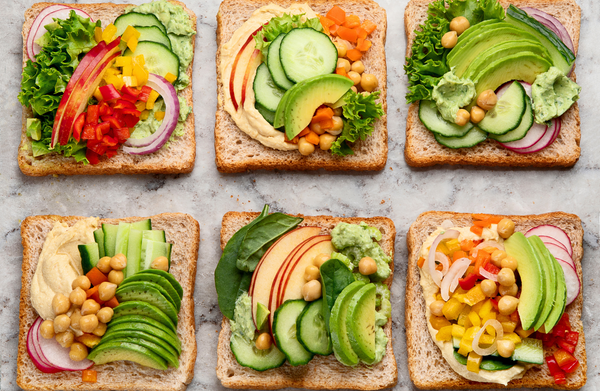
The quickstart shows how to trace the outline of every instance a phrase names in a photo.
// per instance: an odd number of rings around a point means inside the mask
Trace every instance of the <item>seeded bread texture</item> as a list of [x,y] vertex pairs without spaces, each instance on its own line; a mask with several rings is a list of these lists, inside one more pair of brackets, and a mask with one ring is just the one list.
[[[225,387],[237,389],[278,389],[287,387],[317,389],[346,389],[373,390],[393,387],[397,382],[398,371],[393,351],[391,320],[383,327],[388,339],[386,353],[382,361],[370,368],[363,365],[352,367],[345,366],[338,362],[333,355],[327,356],[316,356],[306,365],[294,367],[286,363],[281,367],[260,372],[239,365],[229,347],[231,333],[229,320],[223,316],[222,327],[219,337],[218,347],[217,376]],[[299,216],[305,219],[299,226],[317,226],[322,228],[322,233],[328,233],[340,222],[357,224],[363,221],[371,226],[377,227],[382,232],[382,239],[379,243],[386,254],[394,259],[395,226],[391,220],[383,217],[365,218],[338,218],[327,216]],[[249,213],[229,212],[223,216],[221,235],[221,248],[224,248],[227,242],[235,232],[258,216],[258,213]],[[392,274],[384,282],[390,287],[393,279],[394,261],[390,263]]]
[[[440,164],[459,164],[489,166],[524,167],[569,167],[574,165],[580,157],[580,139],[581,135],[579,109],[576,102],[562,117],[562,126],[559,136],[551,145],[539,152],[528,154],[518,154],[499,145],[496,141],[489,139],[471,148],[450,149],[440,144],[436,141],[432,132],[426,129],[419,119],[418,112],[418,102],[411,104],[407,117],[405,153],[405,158],[408,164],[415,167],[422,167]],[[558,19],[565,27],[572,38],[576,54],[578,49],[580,28],[581,11],[575,0],[501,0],[500,2],[506,9],[510,3],[518,7],[533,7],[548,13]],[[426,20],[428,4],[433,0],[411,0],[405,9],[405,31],[407,38],[407,47],[406,56],[410,56],[416,28]],[[571,76],[575,81],[575,72]]]
[[[32,152],[31,141],[26,135],[26,119],[33,117],[33,113],[29,107],[23,107],[22,122],[22,132],[18,155],[18,164],[23,173],[30,176],[44,176],[53,174],[74,175],[148,174],[153,173],[171,174],[180,173],[188,173],[192,171],[195,163],[196,148],[194,118],[193,111],[189,114],[185,123],[185,134],[174,139],[169,146],[149,155],[136,156],[125,153],[120,149],[115,157],[103,160],[97,165],[77,163],[74,158],[68,158],[58,154],[49,154],[34,158]],[[97,3],[99,4],[78,4],[74,6],[87,13],[95,20],[101,20],[103,29],[125,11],[132,4]],[[37,3],[25,12],[25,20],[22,31],[23,41],[23,67],[28,59],[26,47],[26,42],[29,31],[36,17],[43,9],[56,3]],[[192,84],[192,76],[193,60],[186,72],[190,79],[190,85],[178,93],[185,98],[189,107],[193,109]],[[196,31],[196,15],[180,1],[170,1],[175,4],[181,5],[189,15]],[[193,47],[195,47],[195,38],[193,38]]]
[[[219,67],[217,66],[217,88],[218,100],[215,127],[215,142],[216,164],[219,171],[227,173],[240,172],[257,169],[314,170],[322,168],[328,170],[380,170],[386,165],[388,148],[387,115],[375,122],[375,131],[364,141],[359,141],[353,145],[354,155],[337,157],[326,151],[316,148],[315,152],[308,156],[303,156],[297,151],[281,151],[266,147],[259,142],[251,138],[239,129],[224,108],[225,90],[228,86],[223,86]],[[366,72],[376,76],[379,83],[380,99],[383,109],[387,114],[387,77],[385,51],[387,20],[385,10],[372,0],[342,0],[335,3],[344,9],[347,15],[352,14],[358,15],[362,20],[368,19],[377,24],[377,29],[368,37],[374,44],[362,57]],[[287,8],[296,2],[288,0],[224,0],[221,5],[217,17],[218,26],[217,31],[217,64],[221,62],[221,46],[228,42],[233,34],[251,15],[258,8],[273,3]],[[334,4],[326,0],[314,0],[306,2],[317,14],[325,15]]]
[[[30,296],[30,286],[42,248],[48,234],[56,222],[72,225],[85,217],[48,215],[44,216],[32,216],[25,219],[20,227],[23,247],[22,286],[20,300],[20,316],[19,343],[17,363],[17,385],[26,390],[156,390],[175,391],[184,390],[192,380],[197,351],[195,333],[194,306],[193,296],[194,292],[200,229],[197,221],[187,214],[173,213],[165,213],[150,217],[153,229],[165,230],[167,242],[173,243],[171,266],[170,272],[181,284],[184,292],[178,317],[177,333],[183,349],[179,358],[180,366],[163,371],[145,367],[130,361],[119,361],[93,367],[98,373],[98,383],[85,383],[81,381],[81,372],[60,372],[53,374],[45,374],[37,369],[28,354],[26,346],[27,332],[38,316],[31,303]],[[141,217],[130,217],[121,219],[100,219],[100,223],[118,224],[120,222],[132,222],[145,219]]]
[[[431,233],[447,219],[457,226],[472,226],[471,214],[433,211],[422,213],[411,226],[407,234],[408,264],[405,309],[405,322],[408,356],[408,366],[411,379],[416,387],[423,389],[486,389],[503,387],[497,384],[476,382],[467,380],[458,375],[443,358],[439,349],[434,343],[428,330],[425,308],[425,302],[420,284],[420,277],[417,263],[422,244]],[[580,333],[579,342],[575,351],[575,357],[580,361],[580,367],[573,373],[567,375],[567,384],[560,386],[554,384],[554,379],[550,374],[546,365],[537,365],[527,371],[522,379],[515,379],[508,384],[507,388],[536,388],[543,387],[567,389],[578,389],[586,383],[587,362],[583,326],[581,319],[583,296],[583,290],[575,301],[566,307],[573,330]],[[580,280],[582,280],[583,232],[581,221],[578,216],[561,212],[556,212],[537,215],[507,216],[515,222],[515,231],[525,232],[531,228],[545,224],[554,225],[564,230],[570,238],[573,249],[573,257]],[[547,356],[548,350],[544,349]]]

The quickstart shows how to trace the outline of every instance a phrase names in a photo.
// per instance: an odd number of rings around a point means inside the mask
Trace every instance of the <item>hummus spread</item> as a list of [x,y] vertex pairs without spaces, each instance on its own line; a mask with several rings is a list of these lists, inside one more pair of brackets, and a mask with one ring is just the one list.
[[[270,148],[287,151],[299,148],[296,144],[286,143],[284,139],[284,133],[277,130],[263,118],[261,114],[255,109],[255,97],[252,83],[256,73],[256,68],[252,70],[246,88],[246,97],[243,105],[236,112],[231,98],[229,86],[233,64],[237,55],[251,34],[274,17],[279,17],[285,14],[304,14],[306,18],[314,18],[318,16],[307,4],[293,4],[287,9],[273,4],[269,4],[256,10],[248,20],[239,28],[235,32],[230,40],[221,49],[220,69],[223,88],[225,92],[224,96],[225,102],[219,102],[231,116],[238,127],[245,133]],[[244,73],[252,52],[251,50],[245,50],[237,65],[236,72],[236,80],[241,79],[240,72]],[[236,97],[241,97],[241,82],[234,92]],[[253,40],[248,46],[254,47]]]
[[[473,381],[486,382],[502,384],[506,386],[511,380],[522,378],[524,374],[530,365],[518,364],[509,369],[496,371],[487,371],[482,369],[477,373],[469,371],[466,366],[459,363],[454,357],[454,349],[451,341],[437,341],[435,337],[437,333],[428,320],[428,326],[429,332],[433,341],[439,348],[444,358],[455,372],[466,379]],[[431,303],[435,301],[439,289],[428,273],[419,268],[420,276],[420,284],[422,288],[426,304],[426,318],[429,319],[431,315],[430,307]],[[497,225],[492,224],[491,228],[484,228],[482,236],[479,236],[470,231],[469,227],[464,228],[454,227],[448,229],[460,231],[459,241],[466,240],[494,240],[502,243],[503,239],[499,237],[497,230]],[[421,249],[420,256],[427,258],[431,245],[438,235],[447,230],[440,226],[436,231],[431,234],[424,243]]]
[[78,248],[78,244],[85,244],[94,242],[93,231],[99,227],[99,219],[93,217],[79,221],[71,227],[64,223],[56,223],[48,235],[44,243],[30,288],[31,301],[34,308],[43,319],[54,319],[55,315],[52,308],[52,301],[56,293],[61,293],[68,297],[72,290],[71,285],[74,279],[83,274],[80,254]]

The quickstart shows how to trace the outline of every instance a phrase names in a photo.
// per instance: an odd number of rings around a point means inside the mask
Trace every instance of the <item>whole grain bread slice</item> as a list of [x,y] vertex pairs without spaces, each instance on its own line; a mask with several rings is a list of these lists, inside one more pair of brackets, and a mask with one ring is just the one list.
[[[410,106],[407,117],[405,153],[406,162],[411,166],[422,167],[440,164],[457,164],[491,166],[520,167],[569,167],[574,165],[580,157],[580,139],[581,135],[579,109],[576,102],[562,117],[562,124],[560,135],[551,145],[539,152],[528,154],[518,154],[499,145],[496,141],[489,139],[471,148],[452,149],[439,144],[435,139],[433,133],[422,124],[418,115],[418,101]],[[581,10],[575,0],[499,0],[505,9],[511,4],[520,7],[534,7],[556,17],[564,26],[572,38],[576,54],[578,49],[580,29]],[[410,57],[416,29],[427,19],[427,6],[434,0],[411,0],[406,7],[404,23],[407,40],[406,56]],[[575,81],[575,72],[571,76]]]
[[[423,389],[485,389],[502,387],[497,384],[476,382],[467,380],[458,375],[443,358],[439,349],[434,343],[428,330],[425,312],[425,301],[420,284],[420,276],[417,263],[422,244],[430,234],[446,220],[450,221],[456,226],[472,226],[471,214],[462,213],[429,211],[421,214],[411,226],[407,234],[408,262],[405,308],[405,322],[408,356],[408,366],[411,379],[416,387]],[[580,361],[580,367],[573,373],[567,375],[567,383],[562,386],[557,386],[546,365],[537,365],[527,371],[523,378],[513,380],[508,384],[507,388],[539,388],[543,387],[567,389],[578,389],[586,383],[587,364],[584,333],[581,318],[583,298],[583,291],[566,309],[573,330],[581,334],[574,356]],[[577,215],[559,212],[537,215],[507,216],[515,222],[515,230],[523,232],[538,225],[551,224],[563,229],[569,236],[573,249],[573,259],[581,282],[582,277],[583,231],[581,221]]]
[[[38,157],[33,157],[31,141],[26,135],[26,119],[33,117],[33,113],[29,107],[23,107],[22,122],[22,132],[18,155],[18,164],[23,173],[30,176],[44,176],[53,174],[74,175],[148,174],[153,173],[170,174],[191,172],[194,166],[196,151],[194,116],[193,110],[188,116],[184,125],[185,131],[184,135],[173,140],[168,147],[164,147],[152,154],[140,156],[136,156],[125,153],[120,149],[115,157],[103,160],[97,165],[77,163],[74,158],[68,158],[58,154],[49,154]],[[127,4],[97,3],[99,4],[76,4],[76,7],[87,13],[95,20],[101,20],[103,29],[132,5]],[[23,68],[28,60],[26,48],[26,42],[29,31],[37,15],[45,8],[56,3],[37,3],[25,12],[25,20],[22,31],[23,41]],[[192,85],[192,77],[193,59],[186,72],[190,79],[190,85],[178,94],[184,97],[189,107],[193,109]],[[180,1],[169,0],[173,3],[181,5],[189,15],[196,31],[196,15]],[[194,38],[192,47],[196,47]]]
[[[353,147],[354,154],[340,158],[318,148],[309,156],[302,156],[296,151],[281,151],[266,147],[240,130],[224,108],[227,86],[223,86],[221,72],[218,65],[221,61],[221,47],[230,40],[233,34],[251,15],[258,8],[273,3],[286,8],[297,2],[289,0],[226,0],[221,3],[217,17],[217,92],[218,100],[215,125],[215,142],[216,164],[220,172],[231,173],[257,169],[310,170],[322,169],[331,170],[381,170],[386,165],[388,148],[387,143],[388,136],[386,115],[376,121],[374,131],[366,140],[355,143]],[[366,72],[375,75],[379,82],[380,102],[387,113],[387,78],[385,48],[387,21],[385,10],[372,0],[341,0],[335,3],[344,9],[346,13],[358,15],[362,20],[368,19],[377,24],[377,28],[369,37],[373,45],[362,57]],[[325,15],[334,4],[326,0],[312,0],[306,2],[317,14]]]
[[[31,303],[30,296],[30,286],[45,239],[56,222],[66,223],[71,226],[85,217],[48,215],[27,217],[21,225],[21,234],[23,247],[22,284],[20,299],[20,319],[17,367],[17,385],[26,390],[159,390],[172,391],[185,390],[193,377],[197,350],[195,334],[194,302],[193,297],[195,285],[196,267],[200,231],[198,222],[187,214],[175,213],[165,213],[149,217],[154,229],[165,230],[166,240],[173,245],[170,273],[181,283],[184,292],[178,317],[177,334],[181,341],[182,352],[179,358],[180,366],[163,371],[150,368],[128,361],[119,361],[93,367],[97,371],[98,383],[82,383],[80,372],[60,372],[53,374],[45,374],[37,369],[28,354],[26,346],[27,332],[38,316]],[[129,222],[140,221],[143,217],[130,217],[119,219],[100,219],[101,223],[117,224],[121,222]]]
[[[316,356],[306,365],[294,367],[286,363],[281,367],[261,372],[241,366],[236,360],[230,348],[230,339],[231,333],[229,320],[223,317],[218,345],[217,376],[225,387],[237,389],[278,389],[287,387],[317,389],[340,389],[338,388],[366,390],[384,389],[396,385],[398,376],[396,362],[393,351],[391,320],[383,327],[388,339],[386,353],[382,361],[370,368],[366,366],[348,367],[338,362],[333,355],[327,356]],[[317,226],[322,228],[322,233],[328,233],[340,222],[357,224],[363,221],[371,226],[377,227],[382,232],[382,240],[379,242],[385,253],[393,259],[396,232],[394,224],[390,219],[382,217],[366,218],[339,218],[328,216],[299,216],[305,219],[299,226]],[[229,212],[223,216],[221,235],[221,248],[223,249],[233,234],[256,217],[259,213]],[[393,261],[389,266],[393,269],[390,277],[384,281],[389,287],[392,283],[394,266]]]

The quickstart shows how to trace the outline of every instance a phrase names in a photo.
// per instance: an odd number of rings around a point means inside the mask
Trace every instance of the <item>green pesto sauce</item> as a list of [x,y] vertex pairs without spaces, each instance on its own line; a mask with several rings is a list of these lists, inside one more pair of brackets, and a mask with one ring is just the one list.
[[432,98],[436,103],[438,109],[443,118],[448,121],[454,123],[459,109],[468,105],[476,95],[476,91],[474,83],[469,78],[463,79],[456,76],[451,70],[444,75],[433,89]]
[[578,100],[581,87],[566,76],[556,67],[551,67],[548,71],[537,76],[532,88],[533,107],[535,115],[535,122],[542,124],[552,119],[560,116],[570,108],[574,102]]

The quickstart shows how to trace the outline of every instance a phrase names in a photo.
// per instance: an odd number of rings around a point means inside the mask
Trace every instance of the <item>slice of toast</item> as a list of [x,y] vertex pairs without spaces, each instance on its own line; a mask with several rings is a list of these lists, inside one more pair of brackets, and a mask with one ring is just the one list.
[[[337,361],[334,356],[316,356],[306,365],[294,367],[286,363],[281,367],[260,372],[239,365],[229,347],[231,333],[229,320],[223,317],[218,345],[217,376],[225,387],[237,389],[243,388],[274,389],[289,387],[315,389],[347,389],[372,390],[393,387],[397,382],[398,373],[392,344],[391,318],[384,327],[388,340],[385,356],[381,362],[371,367],[360,365],[353,367],[345,366]],[[357,224],[363,221],[371,226],[377,227],[382,232],[382,239],[379,243],[384,251],[393,259],[396,232],[394,224],[390,219],[382,217],[366,218],[339,218],[327,216],[299,216],[305,219],[299,226],[320,226],[323,233],[328,233],[340,222]],[[258,213],[229,212],[223,216],[221,235],[221,248],[223,248],[234,233],[257,217]],[[390,287],[393,279],[394,262],[390,262],[392,273],[384,282]]]
[[[375,122],[375,130],[365,141],[359,141],[353,145],[354,155],[339,157],[333,156],[330,152],[317,149],[310,156],[303,156],[297,151],[281,151],[266,147],[240,130],[224,108],[227,87],[223,85],[220,68],[217,66],[217,87],[218,100],[215,127],[215,148],[217,169],[221,172],[230,173],[259,169],[314,170],[322,168],[328,170],[381,170],[386,165],[388,148],[387,116],[385,115]],[[375,75],[379,82],[380,102],[387,113],[387,78],[385,48],[387,21],[385,10],[372,0],[342,0],[335,3],[344,9],[347,15],[352,14],[358,15],[362,20],[368,19],[377,24],[377,28],[369,37],[373,44],[361,59],[365,66],[365,72]],[[234,33],[252,14],[258,8],[273,3],[286,8],[297,2],[289,0],[226,0],[221,3],[217,17],[217,65],[221,63],[221,47],[229,41]],[[313,0],[306,2],[317,14],[325,15],[334,4],[326,0]]]
[[[569,167],[574,165],[580,157],[580,139],[581,135],[579,109],[577,102],[561,117],[562,123],[560,134],[551,145],[539,152],[528,154],[518,154],[499,145],[496,141],[489,139],[471,148],[450,149],[438,143],[431,132],[421,123],[418,113],[418,101],[409,106],[406,129],[405,159],[410,166],[421,167],[443,164],[459,164],[485,166],[540,167]],[[575,0],[499,0],[506,9],[511,4],[520,7],[534,7],[555,17],[563,24],[572,38],[576,54],[578,49],[580,28],[581,10]],[[434,0],[410,0],[405,11],[405,31],[407,38],[406,56],[410,56],[415,35],[414,31],[427,19],[427,5]],[[575,72],[571,76],[575,81]]]
[[[97,371],[98,383],[83,383],[81,372],[60,372],[53,374],[43,373],[36,368],[29,355],[26,346],[27,332],[38,316],[31,303],[30,296],[30,286],[46,236],[57,221],[72,225],[85,217],[48,215],[44,216],[32,216],[25,219],[20,227],[23,247],[22,284],[20,299],[20,319],[17,367],[17,385],[26,390],[167,390],[171,391],[184,390],[193,378],[197,350],[195,334],[194,303],[193,297],[195,285],[196,267],[200,231],[198,222],[187,214],[175,213],[164,213],[150,217],[153,228],[166,231],[166,241],[173,244],[170,273],[181,283],[184,292],[178,317],[177,334],[181,341],[182,352],[179,358],[179,368],[172,368],[162,371],[142,366],[131,361],[120,361],[92,367]],[[130,217],[121,219],[100,219],[100,223],[118,224],[120,222],[129,222],[140,221],[143,217]]]
[[[408,262],[405,308],[405,322],[408,356],[408,366],[411,379],[416,387],[423,389],[476,389],[503,388],[497,384],[468,381],[452,370],[433,341],[429,332],[425,312],[425,302],[420,284],[420,276],[417,263],[422,244],[430,234],[446,220],[450,220],[456,226],[472,226],[471,214],[461,213],[433,211],[422,213],[411,226],[407,234]],[[579,368],[573,373],[567,375],[567,384],[560,386],[554,384],[554,378],[550,375],[547,365],[536,365],[529,369],[521,379],[515,379],[508,384],[507,388],[538,388],[545,387],[567,389],[578,389],[586,383],[586,373],[587,365],[584,333],[581,318],[583,298],[582,291],[575,301],[566,307],[573,330],[579,332],[579,342],[575,351],[575,356],[580,362]],[[570,238],[573,249],[573,257],[580,280],[582,280],[583,232],[581,221],[578,216],[561,212],[556,212],[539,215],[507,216],[515,222],[515,231],[525,232],[532,227],[545,224],[554,225],[564,230]]]
[[[103,160],[97,165],[77,163],[74,158],[68,158],[58,154],[49,154],[34,158],[32,152],[31,141],[26,135],[26,120],[34,115],[29,107],[23,107],[22,122],[22,132],[18,155],[18,164],[23,173],[30,176],[44,176],[53,174],[74,175],[148,174],[152,173],[169,174],[192,172],[195,162],[196,148],[192,88],[192,74],[193,60],[186,72],[190,79],[190,85],[177,94],[186,98],[187,105],[192,109],[185,123],[185,134],[174,139],[169,146],[149,155],[137,156],[124,153],[121,148],[113,158]],[[126,8],[133,5],[127,4],[97,3],[99,4],[76,4],[75,7],[87,13],[95,20],[101,20],[103,28],[114,21],[118,16],[124,13]],[[29,31],[37,15],[45,8],[56,3],[37,3],[25,12],[25,20],[22,31],[23,41],[23,68],[28,60],[26,48],[26,42]],[[171,0],[171,2],[182,6],[189,15],[196,31],[196,15],[181,2]],[[195,38],[192,45],[195,47]]]

